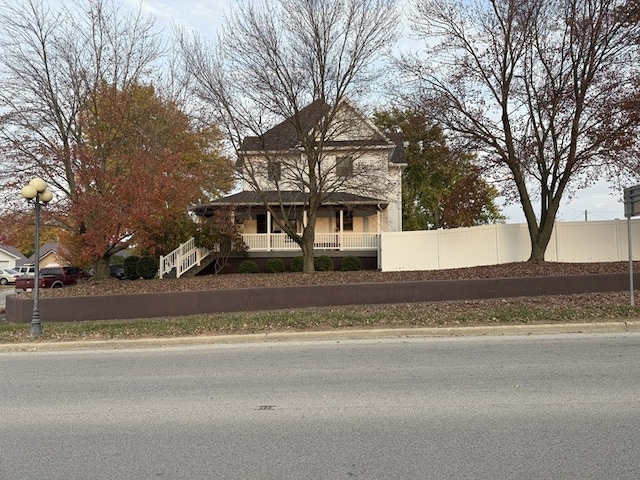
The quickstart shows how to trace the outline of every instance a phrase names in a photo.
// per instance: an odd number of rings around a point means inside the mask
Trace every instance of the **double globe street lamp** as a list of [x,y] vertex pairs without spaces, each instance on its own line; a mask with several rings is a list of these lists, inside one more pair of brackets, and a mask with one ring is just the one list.
[[47,189],[47,184],[40,178],[36,177],[31,180],[28,185],[22,188],[21,195],[30,202],[33,201],[35,209],[35,241],[34,284],[34,296],[33,311],[30,332],[31,337],[39,336],[42,332],[39,311],[39,274],[40,246],[39,232],[40,220],[40,208],[48,203],[53,199],[53,195],[51,191]]

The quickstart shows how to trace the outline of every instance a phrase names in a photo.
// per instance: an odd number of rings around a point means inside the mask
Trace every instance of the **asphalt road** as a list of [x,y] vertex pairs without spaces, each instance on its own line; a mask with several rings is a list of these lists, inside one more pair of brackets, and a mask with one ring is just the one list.
[[56,479],[520,479],[640,479],[640,333],[604,335],[568,335],[441,338],[208,346],[134,350],[12,353],[0,354],[0,478],[16,480],[37,478]]

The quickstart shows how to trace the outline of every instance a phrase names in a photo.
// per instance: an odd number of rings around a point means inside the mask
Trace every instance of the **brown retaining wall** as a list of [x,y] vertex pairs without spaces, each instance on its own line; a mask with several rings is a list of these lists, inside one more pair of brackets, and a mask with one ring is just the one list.
[[[159,293],[81,297],[40,298],[40,317],[43,322],[128,319],[239,311],[252,311],[351,305],[382,304],[452,300],[479,299],[621,291],[629,290],[629,274],[606,274],[562,277],[538,277],[405,282],[339,285],[321,285]],[[10,322],[31,322],[33,300],[22,295],[11,295],[6,298],[6,319]],[[640,274],[634,276],[634,285],[640,285]]]

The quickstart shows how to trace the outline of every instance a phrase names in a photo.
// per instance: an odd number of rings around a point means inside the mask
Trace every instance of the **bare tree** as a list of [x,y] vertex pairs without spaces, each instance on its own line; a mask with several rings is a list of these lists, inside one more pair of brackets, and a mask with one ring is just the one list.
[[149,78],[162,51],[159,34],[153,30],[154,20],[140,11],[124,11],[114,0],[79,0],[64,3],[55,10],[42,0],[6,0],[0,7],[0,20],[3,26],[0,35],[0,146],[2,165],[0,179],[5,199],[15,196],[14,191],[28,176],[39,175],[52,185],[59,201],[55,202],[60,208],[73,202],[76,191],[76,167],[83,162],[78,147],[85,142],[78,113],[94,100],[96,91],[105,84],[124,90]]
[[[619,0],[483,0],[468,2],[448,0],[414,0],[413,22],[416,32],[426,41],[428,65],[415,58],[403,58],[404,71],[417,81],[416,97],[420,106],[449,130],[467,141],[467,147],[479,150],[482,166],[503,182],[505,193],[520,202],[527,221],[531,243],[530,261],[543,261],[561,199],[604,175],[621,172],[630,160],[636,165],[638,115],[634,111],[637,104],[638,67],[638,6]],[[534,207],[538,201],[541,207],[537,216]]]
[[[393,44],[397,34],[398,17],[394,0],[278,0],[240,3],[227,19],[217,44],[212,45],[181,31],[179,35],[179,45],[186,73],[198,98],[215,110],[227,132],[239,157],[239,173],[245,183],[256,192],[263,192],[274,185],[274,167],[283,175],[275,184],[278,192],[296,191],[301,194],[308,217],[300,234],[289,220],[283,200],[276,206],[265,199],[264,203],[281,227],[300,247],[303,253],[305,272],[313,272],[313,247],[318,209],[327,196],[343,189],[356,190],[362,194],[382,192],[385,186],[380,173],[367,166],[365,141],[360,149],[352,147],[341,154],[352,159],[350,176],[335,175],[336,162],[328,160],[328,152],[335,153],[339,139],[356,133],[343,115],[353,107],[345,99],[355,100],[365,94],[379,73],[377,63]],[[279,149],[282,138],[274,138],[272,127],[277,124],[276,131],[286,131],[296,148]]]

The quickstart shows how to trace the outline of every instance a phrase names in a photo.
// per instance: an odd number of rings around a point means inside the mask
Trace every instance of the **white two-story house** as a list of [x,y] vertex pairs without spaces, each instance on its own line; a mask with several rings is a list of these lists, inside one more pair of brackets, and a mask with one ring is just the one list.
[[[343,99],[334,110],[318,100],[300,110],[295,118],[286,119],[261,135],[246,137],[239,150],[236,166],[241,180],[241,191],[209,202],[193,206],[191,210],[199,217],[211,217],[216,210],[232,210],[236,222],[240,227],[244,243],[248,247],[247,256],[257,261],[276,256],[284,259],[301,255],[301,248],[290,233],[301,235],[311,218],[315,215],[314,254],[334,257],[339,265],[339,258],[349,254],[360,257],[365,268],[377,268],[380,233],[384,231],[400,231],[402,227],[402,172],[407,163],[401,137],[385,135],[350,102]],[[329,123],[319,127],[325,122],[328,110],[332,113]],[[313,201],[319,202],[310,216]]]

